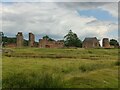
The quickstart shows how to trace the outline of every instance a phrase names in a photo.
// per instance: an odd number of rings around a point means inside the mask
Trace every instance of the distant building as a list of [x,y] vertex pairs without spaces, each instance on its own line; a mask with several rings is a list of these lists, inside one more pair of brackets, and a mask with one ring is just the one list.
[[63,48],[64,46],[64,42],[62,41],[49,41],[49,40],[45,38],[46,39],[40,39],[39,42],[39,48]]
[[96,48],[100,47],[99,40],[95,37],[91,37],[93,38],[85,38],[82,45],[83,48]]
[[33,33],[29,33],[29,47],[34,47],[35,45],[35,37]]
[[5,44],[5,47],[15,48],[16,47],[16,43],[8,43],[10,44]]
[[107,38],[103,38],[103,42],[101,43],[103,43],[103,47],[106,48],[111,48],[109,41],[109,39]]
[[23,43],[24,41],[22,32],[18,32],[17,36],[16,34],[17,42],[17,47],[23,47]]

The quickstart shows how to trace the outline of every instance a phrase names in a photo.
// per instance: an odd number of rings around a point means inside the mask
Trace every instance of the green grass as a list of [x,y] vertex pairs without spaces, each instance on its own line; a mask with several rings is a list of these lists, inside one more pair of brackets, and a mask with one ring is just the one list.
[[118,86],[118,69],[119,65],[118,58],[118,49],[49,49],[29,48],[13,48],[13,53],[5,54],[3,54],[3,88],[117,88]]

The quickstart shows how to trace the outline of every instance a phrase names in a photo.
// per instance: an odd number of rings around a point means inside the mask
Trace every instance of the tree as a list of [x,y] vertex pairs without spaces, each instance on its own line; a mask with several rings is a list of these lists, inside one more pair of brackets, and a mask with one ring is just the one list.
[[55,40],[51,38],[47,35],[46,35],[42,37],[44,38],[42,39],[46,39],[50,41],[55,41]]
[[29,41],[24,39],[24,46],[28,46]]
[[65,37],[64,35],[64,40],[65,46],[70,47],[82,47],[82,43],[80,39],[78,38],[77,34],[72,32],[72,31],[71,29]]
[[113,47],[118,47],[119,45],[118,41],[114,39],[111,39],[110,41],[110,45],[115,46]]
[[0,36],[3,37],[4,37],[4,33],[2,32],[0,32]]
[[49,39],[49,37],[50,36],[47,35],[43,36],[43,39]]

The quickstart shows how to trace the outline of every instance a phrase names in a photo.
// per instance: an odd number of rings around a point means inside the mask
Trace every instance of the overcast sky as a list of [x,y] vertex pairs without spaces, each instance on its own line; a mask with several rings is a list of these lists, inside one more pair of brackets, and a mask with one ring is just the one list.
[[[78,35],[81,40],[82,40],[86,37],[96,37],[99,39],[101,39],[105,37],[118,39],[118,3],[116,2],[109,3],[109,2],[62,2],[7,2],[11,0],[5,0],[0,6],[2,6],[2,8],[0,8],[0,15],[2,12],[2,30],[5,34],[5,35],[14,37],[19,31],[23,32],[25,38],[28,39],[28,33],[31,32],[35,34],[36,36],[36,40],[40,39],[41,37],[45,35],[49,35],[51,38],[58,39],[63,39],[63,37],[67,34],[70,29]],[[14,1],[16,0],[12,0]]]

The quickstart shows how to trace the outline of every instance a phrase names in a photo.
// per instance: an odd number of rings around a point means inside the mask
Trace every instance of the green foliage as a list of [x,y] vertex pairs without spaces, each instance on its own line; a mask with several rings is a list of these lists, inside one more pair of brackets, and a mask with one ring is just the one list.
[[110,40],[110,45],[117,47],[119,46],[119,44],[117,40],[113,39]]
[[63,87],[63,83],[62,78],[58,75],[56,76],[53,74],[45,72],[39,73],[35,72],[31,72],[27,74],[20,72],[22,73],[12,73],[7,77],[4,79],[3,80],[3,87],[6,88],[10,87],[11,88],[28,88],[26,87],[33,88],[61,88]]
[[112,64],[108,64],[108,65],[97,63],[99,64],[95,63],[91,63],[93,64],[84,64],[79,67],[79,70],[82,72],[88,72],[92,71],[103,68],[108,67],[110,67],[114,65]]
[[4,33],[2,32],[0,32],[0,36],[3,37],[4,37]]
[[24,38],[24,46],[28,46],[28,40],[25,40]]
[[2,37],[2,39],[3,45],[12,43],[16,43],[16,38],[12,38],[8,37],[4,36],[6,37]]
[[21,73],[13,73],[12,75],[12,72],[9,76],[2,80],[4,84],[3,83],[4,88],[8,87],[13,88],[19,88],[24,87],[25,89],[27,81],[25,75]]
[[119,60],[115,62],[116,67],[117,66],[120,66],[120,61]]
[[[13,38],[7,37],[6,36],[2,38],[3,44],[3,46],[6,44],[16,43],[16,38]],[[28,40],[25,40],[24,38],[24,46],[28,46]]]
[[[4,46],[7,44],[16,43],[17,42],[16,37],[9,37],[5,36],[3,32],[1,32],[2,36],[3,47]],[[28,46],[28,42],[30,41],[24,39],[24,46]],[[35,42],[35,46],[38,46],[38,42]]]
[[65,46],[70,47],[82,47],[82,43],[80,39],[78,38],[77,34],[73,33],[71,29],[65,37],[64,35],[65,42]]
[[2,38],[3,46],[5,46],[5,44],[16,43],[16,38],[14,37],[9,37],[5,36],[3,32],[1,32]]
[[51,38],[47,35],[46,35],[42,37],[44,38],[42,39],[46,39],[50,41],[55,41],[55,40]]

